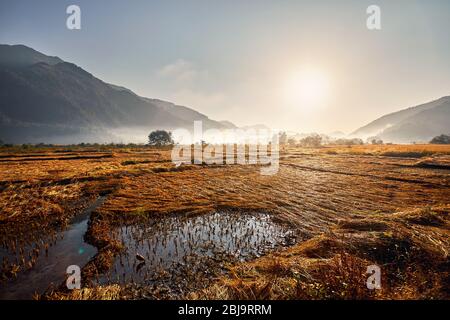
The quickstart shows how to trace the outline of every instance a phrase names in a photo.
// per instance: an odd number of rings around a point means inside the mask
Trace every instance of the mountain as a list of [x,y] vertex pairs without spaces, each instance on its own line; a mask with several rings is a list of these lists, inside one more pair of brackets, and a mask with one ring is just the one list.
[[267,126],[263,124],[257,124],[253,125],[250,125],[241,127],[242,129],[247,130],[252,130],[250,129],[257,130],[269,130],[271,129]]
[[172,130],[178,128],[192,129],[194,120],[202,120],[204,129],[214,128],[223,129],[227,127],[192,109],[161,100],[143,98],[126,88],[106,83],[74,64],[64,61],[57,57],[50,57],[23,45],[0,45],[0,138],[7,143],[35,143],[39,142],[54,143],[107,142],[125,142],[129,141],[144,142],[149,132],[154,129]]
[[418,142],[427,142],[437,135],[450,133],[450,96],[446,96],[434,101],[423,104],[386,115],[353,132],[350,136],[355,136],[365,138],[373,136],[377,136],[387,142],[405,143]]
[[341,138],[343,138],[347,135],[344,132],[340,131],[334,131],[332,132],[331,132],[327,134],[326,135],[332,138],[338,139]]
[[218,121],[227,128],[230,129],[234,129],[238,128],[235,124],[229,121],[224,120],[222,121]]
[[35,50],[30,48],[23,45],[0,45],[0,67],[25,67],[41,62],[51,65],[55,65],[64,61],[57,57],[47,56]]

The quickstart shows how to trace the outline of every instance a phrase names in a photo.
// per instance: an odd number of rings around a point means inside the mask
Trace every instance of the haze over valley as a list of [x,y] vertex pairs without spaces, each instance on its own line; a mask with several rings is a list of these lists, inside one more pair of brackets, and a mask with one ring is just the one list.
[[[52,143],[59,144],[96,143],[144,143],[149,132],[156,129],[173,130],[179,128],[192,130],[194,121],[202,121],[204,131],[213,128],[221,130],[237,128],[231,121],[216,121],[192,108],[153,98],[140,97],[129,89],[104,82],[75,64],[43,54],[23,45],[0,45],[0,135],[7,143]],[[409,143],[416,142],[427,142],[435,136],[446,133],[450,127],[450,97],[444,97],[435,101],[386,115],[353,132],[350,137],[366,138],[377,137],[389,142]],[[265,125],[242,126],[242,129],[268,129]],[[330,133],[331,137],[345,137],[345,133]],[[293,134],[305,134],[296,130]],[[285,128],[275,128],[281,130]]]

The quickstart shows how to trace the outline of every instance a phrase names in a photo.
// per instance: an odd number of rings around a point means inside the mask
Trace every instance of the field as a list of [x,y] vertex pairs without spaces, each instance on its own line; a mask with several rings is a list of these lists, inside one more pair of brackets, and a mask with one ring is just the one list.
[[[183,165],[175,168],[170,159],[170,149],[143,147],[101,147],[3,148],[0,154],[0,299],[19,298],[52,299],[411,299],[450,299],[450,147],[433,145],[385,145],[381,146],[344,146],[313,148],[286,147],[281,150],[279,172],[271,176],[262,176],[258,165]],[[81,266],[82,290],[68,290],[64,282],[67,265]],[[381,289],[367,289],[367,266],[378,265],[381,271]]]

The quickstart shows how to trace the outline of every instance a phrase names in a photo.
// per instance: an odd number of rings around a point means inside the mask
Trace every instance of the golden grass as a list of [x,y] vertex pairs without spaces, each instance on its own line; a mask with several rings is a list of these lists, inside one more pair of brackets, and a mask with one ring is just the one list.
[[117,300],[121,298],[121,294],[122,288],[118,285],[110,285],[108,286],[100,286],[92,288],[87,288],[77,289],[67,292],[53,292],[46,295],[42,297],[38,297],[38,299],[47,300]]
[[[448,282],[450,275],[449,255],[450,241],[450,219],[449,214],[450,206],[436,208],[399,213],[391,216],[379,216],[352,224],[350,220],[340,224],[332,232],[320,235],[286,250],[263,257],[249,263],[243,263],[233,267],[229,276],[223,276],[209,288],[188,294],[189,299],[450,299]],[[373,264],[380,265],[382,272],[382,289],[373,291],[366,288],[366,268]],[[383,231],[371,231],[371,225],[374,230],[380,230],[380,225],[384,225]],[[436,218],[440,227],[436,229]]]
[[375,155],[397,157],[409,157],[418,158],[437,154],[446,155],[450,155],[450,145],[415,144],[411,145],[386,145],[365,145],[343,146],[326,146],[319,152],[330,154],[344,154],[367,155]]
[[[39,239],[39,234],[51,234],[57,225],[64,224],[101,194],[110,194],[105,202],[92,216],[87,238],[100,252],[86,267],[85,271],[94,274],[108,269],[118,251],[125,249],[108,237],[112,227],[166,214],[202,214],[223,208],[271,212],[278,218],[294,225],[305,241],[287,250],[231,267],[230,277],[223,277],[203,291],[190,292],[190,298],[286,299],[377,298],[422,298],[447,297],[443,288],[449,250],[448,201],[450,195],[448,167],[450,147],[441,145],[385,145],[379,146],[327,147],[317,149],[305,148],[287,148],[282,152],[279,172],[272,176],[262,176],[258,166],[229,165],[225,166],[184,165],[176,169],[170,161],[170,151],[144,148],[79,149],[67,150],[51,148],[25,151],[7,150],[0,157],[0,197],[0,239],[4,248],[15,248]],[[375,262],[397,266],[397,271],[389,269],[389,281],[381,292],[367,292],[354,277],[364,265]],[[27,269],[30,262],[25,259],[22,263],[3,263],[0,272],[4,278]],[[86,288],[68,299],[100,297],[102,288]],[[398,247],[399,259],[385,262],[386,256],[394,257]],[[405,251],[411,250],[414,255],[405,257]],[[124,293],[110,294],[116,299]]]

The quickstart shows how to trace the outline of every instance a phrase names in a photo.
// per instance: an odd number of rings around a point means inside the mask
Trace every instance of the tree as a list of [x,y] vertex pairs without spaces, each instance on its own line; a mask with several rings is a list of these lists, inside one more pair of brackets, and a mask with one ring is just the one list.
[[383,140],[379,139],[375,137],[376,138],[371,138],[370,143],[373,145],[381,145],[383,144]]
[[433,138],[430,142],[432,144],[450,144],[450,136],[448,135],[443,134],[438,136],[437,136]]
[[363,140],[359,138],[355,138],[349,139],[348,139],[343,138],[335,140],[332,144],[335,145],[345,145],[349,146],[354,145],[362,145],[364,144]]
[[286,132],[280,132],[279,135],[279,144],[282,145],[286,145],[286,144],[288,140],[288,138]]
[[296,142],[297,141],[293,138],[289,138],[287,142],[289,146],[295,146]]
[[149,141],[148,144],[152,146],[164,146],[173,145],[174,143],[173,139],[172,138],[172,133],[164,130],[157,130],[152,132],[151,132],[148,137]]
[[320,147],[322,143],[322,138],[321,136],[317,134],[313,134],[304,138],[299,141],[300,145],[306,147]]

